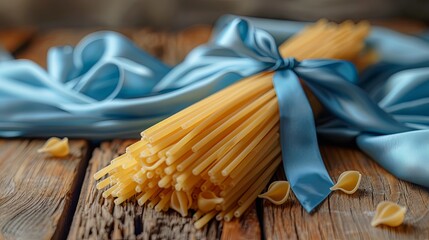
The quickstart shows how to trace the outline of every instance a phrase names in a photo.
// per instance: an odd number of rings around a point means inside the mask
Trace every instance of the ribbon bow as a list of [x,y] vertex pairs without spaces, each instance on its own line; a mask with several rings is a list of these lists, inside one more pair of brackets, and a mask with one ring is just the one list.
[[[429,183],[429,166],[425,156],[429,155],[429,150],[411,150],[410,143],[422,142],[425,146],[429,145],[429,140],[423,132],[413,131],[415,128],[399,122],[389,113],[383,110],[370,98],[368,94],[356,85],[358,81],[355,67],[350,62],[335,60],[306,60],[299,62],[292,58],[282,58],[272,37],[266,32],[251,25],[246,20],[234,19],[217,36],[212,43],[195,49],[184,62],[172,70],[154,89],[168,90],[167,85],[179,88],[195,82],[220,78],[231,81],[265,71],[275,71],[273,81],[279,103],[281,140],[283,164],[286,175],[296,196],[305,209],[310,212],[329,195],[333,183],[327,172],[320,155],[312,111],[298,78],[302,80],[328,111],[333,115],[335,120],[331,121],[319,128],[319,132],[325,133],[332,139],[339,135],[358,136],[357,141],[359,147],[374,158],[385,168],[402,179],[428,187]],[[414,135],[414,140],[406,141],[404,137]],[[411,161],[404,161],[405,154],[411,157]],[[395,144],[399,135],[403,141]],[[392,134],[387,136],[380,135]]]
[[314,87],[321,93],[331,90],[329,86],[330,82],[339,82],[352,87],[357,75],[354,67],[350,62],[335,60],[306,60],[299,62],[293,58],[282,58],[274,40],[268,33],[260,29],[255,28],[246,21],[241,19],[236,19],[225,28],[211,44],[195,49],[182,64],[173,69],[167,77],[162,80],[155,88],[159,91],[169,90],[164,86],[182,87],[193,82],[204,81],[204,78],[217,78],[221,77],[228,78],[232,74],[238,74],[240,78],[264,71],[275,71],[273,81],[278,101],[280,117],[280,126],[283,164],[286,175],[296,196],[305,209],[310,212],[329,195],[333,183],[325,167],[318,148],[315,124],[311,107],[302,88],[298,78]]

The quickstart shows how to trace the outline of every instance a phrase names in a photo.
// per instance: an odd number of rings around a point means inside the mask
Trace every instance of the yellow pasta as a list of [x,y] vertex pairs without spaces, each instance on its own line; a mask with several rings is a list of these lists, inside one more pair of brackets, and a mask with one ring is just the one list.
[[[113,196],[117,205],[135,195],[139,205],[146,204],[157,211],[165,211],[170,208],[178,212],[183,216],[187,216],[191,209],[195,210],[194,219],[196,228],[200,228],[213,218],[229,221],[236,217],[240,217],[259,195],[280,204],[286,201],[289,192],[288,184],[284,182],[273,183],[265,194],[260,195],[269,182],[281,161],[281,149],[279,141],[279,116],[276,96],[272,83],[273,72],[266,72],[244,79],[204,99],[151,127],[141,133],[142,139],[128,147],[125,154],[116,158],[107,166],[94,175],[95,180],[106,177],[97,183],[97,189],[104,189],[103,197]],[[364,40],[370,28],[366,23],[356,24],[349,22],[337,25],[322,20],[293,37],[280,46],[281,56],[300,59],[315,58],[333,58],[351,60],[363,65],[371,63],[376,58],[365,53]],[[317,103],[309,93],[309,98],[314,108],[314,112],[318,112]]]
[[257,196],[260,198],[264,198],[277,205],[280,205],[284,203],[287,199],[289,195],[290,190],[290,186],[289,182],[285,181],[276,181],[272,183],[271,183],[266,192]]
[[58,138],[54,137],[52,137],[47,140],[47,142],[36,152],[41,153],[47,153],[55,157],[64,157],[68,155],[69,151],[68,138],[63,138],[62,140]]
[[339,190],[347,194],[352,194],[356,192],[357,191],[360,184],[361,178],[361,174],[357,171],[344,171],[339,177],[337,182],[334,186],[329,189],[332,191]]
[[389,226],[394,227],[398,226],[402,224],[404,220],[406,212],[406,207],[403,207],[395,203],[388,201],[381,201],[377,206],[376,212],[372,221],[371,220],[371,225],[374,227],[379,225],[381,224]]

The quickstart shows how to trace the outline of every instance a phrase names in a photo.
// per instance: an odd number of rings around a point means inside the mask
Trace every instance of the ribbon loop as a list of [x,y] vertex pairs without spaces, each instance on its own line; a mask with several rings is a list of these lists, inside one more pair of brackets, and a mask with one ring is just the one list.
[[286,58],[279,58],[274,66],[269,69],[274,71],[278,70],[291,70],[298,66],[300,62],[295,59],[294,57],[290,57]]

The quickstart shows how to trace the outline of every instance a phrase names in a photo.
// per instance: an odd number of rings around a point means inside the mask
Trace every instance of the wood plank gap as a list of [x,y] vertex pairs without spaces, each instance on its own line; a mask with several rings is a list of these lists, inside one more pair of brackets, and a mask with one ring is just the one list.
[[78,188],[78,176],[83,168],[88,146],[85,140],[70,140],[70,154],[63,158],[57,158],[37,153],[37,149],[43,146],[45,139],[26,140],[22,139],[0,139],[0,210],[1,214],[0,223],[0,239],[61,239],[61,232],[67,224],[67,218],[72,201],[73,192]]
[[263,217],[263,203],[262,199],[258,198],[257,197],[256,204],[256,208],[257,218],[259,222],[260,228],[260,238],[261,240],[265,240],[266,239],[265,235],[266,237],[265,231]]
[[10,52],[11,55],[15,58],[17,58],[17,56],[21,55],[26,52],[33,43],[36,38],[37,38],[37,34],[34,34],[32,35],[20,44],[17,48]]
[[7,29],[0,29],[0,44],[2,48],[13,54],[20,48],[21,48],[30,40],[36,35],[36,30],[37,29],[28,27],[29,28]]
[[87,167],[88,169],[89,161],[92,157],[93,150],[97,147],[99,147],[99,143],[92,142],[88,142],[87,150],[85,154],[82,158],[83,158],[78,167],[75,181],[70,189],[71,199],[69,203],[70,206],[66,206],[65,220],[62,225],[63,226],[58,226],[54,234],[53,239],[66,239],[69,233],[71,226],[77,207],[78,202],[82,188],[86,173]]

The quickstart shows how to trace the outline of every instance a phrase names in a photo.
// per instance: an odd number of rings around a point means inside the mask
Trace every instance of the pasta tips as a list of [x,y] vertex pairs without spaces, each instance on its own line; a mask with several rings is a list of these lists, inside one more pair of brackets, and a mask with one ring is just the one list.
[[381,224],[389,226],[394,227],[401,225],[403,223],[407,209],[395,203],[388,201],[381,201],[377,206],[375,215],[371,223],[372,226],[375,227]]
[[348,171],[344,172],[340,175],[336,184],[329,189],[332,191],[339,190],[347,194],[352,194],[356,192],[359,187],[361,179],[361,174],[357,171]]
[[268,200],[272,203],[278,205],[280,205],[287,201],[290,191],[290,185],[288,181],[274,181],[276,182],[272,182],[268,188],[267,192],[266,192],[257,196],[260,198],[264,198]]
[[55,157],[64,157],[68,155],[69,151],[68,138],[63,138],[62,140],[56,137],[52,137],[47,140],[47,141],[43,146],[42,148],[38,149],[37,153],[47,153]]

